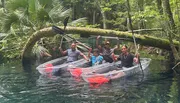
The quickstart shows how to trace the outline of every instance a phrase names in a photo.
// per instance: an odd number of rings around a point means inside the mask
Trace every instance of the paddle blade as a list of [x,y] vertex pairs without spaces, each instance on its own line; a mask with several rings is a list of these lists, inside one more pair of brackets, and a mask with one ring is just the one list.
[[82,73],[82,68],[74,68],[76,69],[71,69],[70,72],[72,76],[76,77],[80,77]]
[[51,63],[46,65],[45,66],[45,73],[51,73],[53,69],[53,65]]
[[56,33],[58,34],[65,35],[64,30],[56,26],[52,26],[52,30]]
[[100,84],[107,83],[111,80],[103,76],[99,76],[97,77],[91,77],[87,79],[90,84],[92,83],[93,84]]
[[69,16],[65,18],[64,21],[64,31],[66,27],[69,19]]

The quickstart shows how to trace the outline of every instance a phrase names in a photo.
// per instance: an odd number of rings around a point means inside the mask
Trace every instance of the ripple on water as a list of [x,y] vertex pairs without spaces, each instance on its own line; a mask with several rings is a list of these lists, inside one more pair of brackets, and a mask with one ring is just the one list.
[[[91,85],[78,78],[66,77],[48,77],[40,75],[37,71],[31,73],[27,73],[17,69],[17,67],[13,65],[15,68],[0,69],[0,102],[3,103],[102,103],[106,102],[107,103],[143,103],[158,103],[156,102],[162,103],[165,101],[171,101],[175,98],[170,99],[170,96],[175,97],[180,95],[175,95],[175,89],[174,88],[178,89],[176,84],[177,80],[174,84],[172,78],[165,75],[161,75],[153,71],[143,77],[141,74],[129,77],[125,77],[109,83],[101,85]],[[155,66],[149,69],[160,69],[158,68],[162,66],[157,67]]]

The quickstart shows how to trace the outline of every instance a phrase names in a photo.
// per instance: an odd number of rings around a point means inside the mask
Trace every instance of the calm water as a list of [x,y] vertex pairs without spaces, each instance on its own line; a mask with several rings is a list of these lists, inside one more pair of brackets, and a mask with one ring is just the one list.
[[34,70],[30,73],[24,72],[21,66],[20,61],[17,61],[9,63],[0,66],[0,103],[180,103],[180,98],[179,100],[180,95],[179,90],[180,92],[180,84],[179,77],[175,77],[163,72],[167,68],[163,65],[166,63],[159,61],[152,61],[150,67],[145,73],[144,77],[140,74],[129,77],[125,77],[107,84],[100,85],[90,85],[86,83],[80,79],[76,79],[71,77],[57,77],[51,78],[45,77],[41,75],[35,70],[35,66],[31,68]]

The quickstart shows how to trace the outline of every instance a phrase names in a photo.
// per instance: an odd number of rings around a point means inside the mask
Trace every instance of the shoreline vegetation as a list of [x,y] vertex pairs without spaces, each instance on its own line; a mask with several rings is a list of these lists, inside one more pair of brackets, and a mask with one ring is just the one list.
[[[180,60],[180,14],[179,10],[180,5],[180,1],[176,0],[137,0],[129,0],[119,1],[115,0],[107,1],[103,1],[93,0],[86,2],[82,0],[76,1],[63,0],[61,3],[59,0],[29,0],[31,1],[23,0],[0,0],[0,12],[1,16],[0,21],[0,26],[1,30],[0,37],[0,62],[2,63],[12,59],[17,59],[25,57],[28,62],[28,57],[33,60],[41,56],[42,52],[45,51],[52,53],[58,47],[62,36],[55,35],[49,27],[53,25],[59,26],[63,28],[63,22],[66,17],[69,17],[69,21],[66,30],[66,34],[77,34],[74,36],[76,39],[76,35],[87,36],[92,35],[96,36],[100,35],[111,36],[116,36],[125,38],[132,39],[131,28],[136,33],[135,36],[137,43],[141,45],[143,48],[139,50],[142,56],[147,56],[153,59],[168,60],[177,64]],[[130,13],[132,21],[127,17]],[[64,41],[69,41],[69,38],[64,38]],[[153,47],[163,48],[159,49]],[[41,34],[33,35],[37,33]],[[153,54],[156,56],[151,56]]]

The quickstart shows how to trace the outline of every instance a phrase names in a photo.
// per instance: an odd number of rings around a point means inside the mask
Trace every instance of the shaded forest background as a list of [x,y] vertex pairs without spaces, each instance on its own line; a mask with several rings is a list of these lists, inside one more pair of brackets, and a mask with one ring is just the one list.
[[[171,44],[172,53],[176,61],[180,60],[180,47],[175,47],[172,40],[176,40],[180,42],[180,0],[51,0],[1,0],[0,16],[0,26],[1,30],[0,39],[0,61],[3,62],[4,58],[8,59],[15,58],[19,58],[24,46],[31,35],[35,32],[39,30],[50,26],[55,25],[63,26],[63,21],[65,17],[70,16],[69,26],[79,27],[111,29],[113,30],[129,32],[131,31],[128,15],[128,10],[127,3],[129,3],[131,9],[130,11],[132,22],[134,32],[143,35],[150,35],[155,37],[168,39]],[[52,48],[56,47],[61,37],[57,35],[52,38],[44,38],[35,44],[34,48],[32,52],[36,55],[41,56],[42,51],[52,51],[48,48]]]

